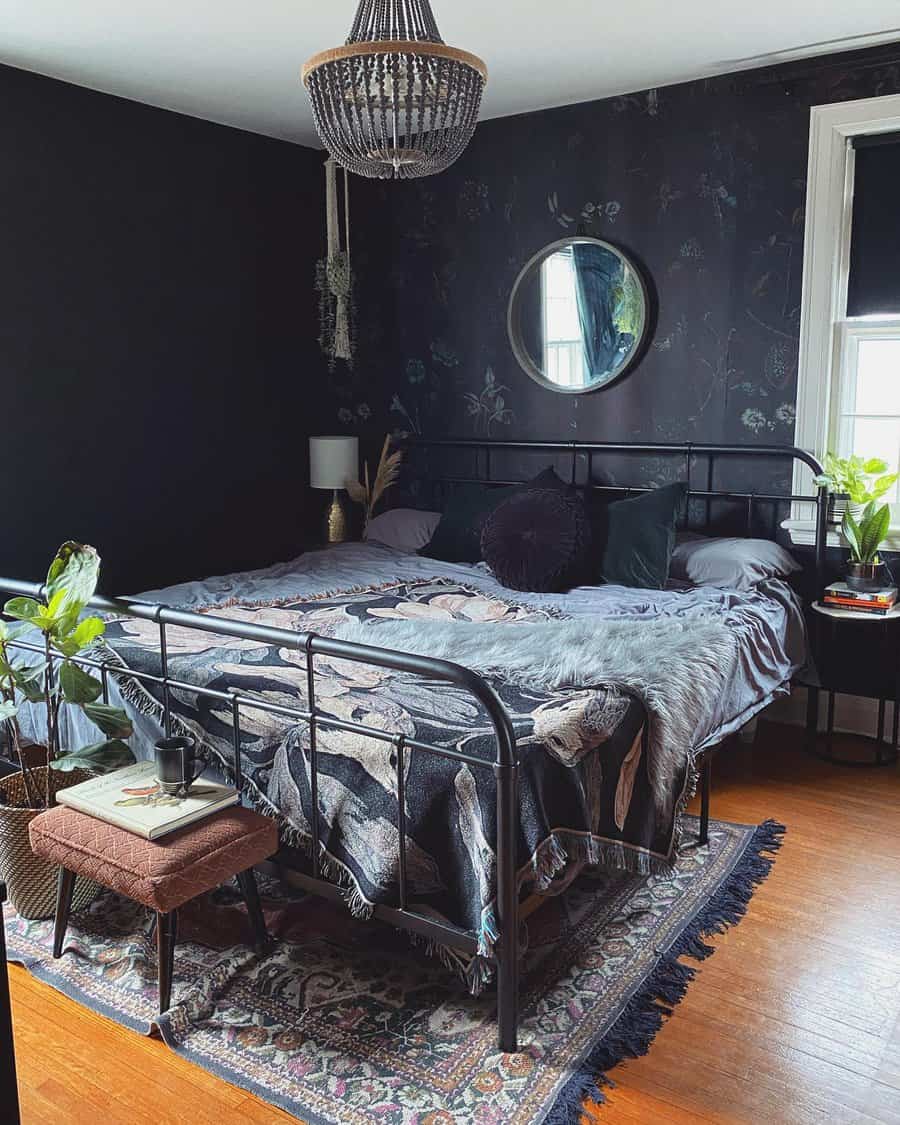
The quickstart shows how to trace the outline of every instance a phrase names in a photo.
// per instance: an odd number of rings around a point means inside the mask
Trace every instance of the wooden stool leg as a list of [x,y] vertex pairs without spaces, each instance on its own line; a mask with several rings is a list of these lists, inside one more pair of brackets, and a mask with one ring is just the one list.
[[61,956],[70,913],[76,875],[64,867],[60,867],[58,874],[57,898],[54,931],[53,956],[56,960]]
[[260,902],[253,869],[251,868],[237,875],[238,882],[246,904],[248,915],[254,931],[254,947],[257,952],[263,952],[269,941],[269,936],[266,930],[265,921]]
[[174,954],[177,937],[177,910],[166,913],[158,912],[156,926],[158,955],[159,999],[159,1010],[161,1015],[171,1007],[171,995],[174,970]]

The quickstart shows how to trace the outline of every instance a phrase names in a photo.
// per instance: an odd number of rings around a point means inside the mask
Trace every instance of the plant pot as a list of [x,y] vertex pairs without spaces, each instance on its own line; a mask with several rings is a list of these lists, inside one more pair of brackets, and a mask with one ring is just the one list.
[[829,494],[828,511],[828,522],[833,525],[838,527],[842,524],[844,513],[846,512],[849,502],[849,498],[846,494],[836,493]]
[[[20,771],[0,779],[0,878],[6,883],[10,902],[19,915],[31,921],[52,918],[55,912],[58,867],[35,855],[31,850],[28,832],[30,823],[44,810],[25,808],[26,791],[22,773]],[[75,884],[72,906],[73,911],[85,906],[95,899],[102,889],[97,883],[79,878]],[[76,770],[67,773],[51,770],[52,794],[92,777],[88,771]],[[47,767],[29,769],[29,775],[37,784],[42,794],[46,793]]]
[[848,586],[853,589],[861,591],[869,591],[878,589],[884,586],[886,581],[884,563],[859,563],[849,562],[844,576]]

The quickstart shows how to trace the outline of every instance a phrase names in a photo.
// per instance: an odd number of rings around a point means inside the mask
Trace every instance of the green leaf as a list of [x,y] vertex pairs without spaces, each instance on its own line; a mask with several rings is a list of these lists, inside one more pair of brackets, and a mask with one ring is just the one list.
[[27,632],[27,624],[23,622],[16,624],[11,624],[5,621],[0,618],[0,644],[7,644],[13,642]]
[[842,524],[842,533],[848,544],[851,553],[851,557],[859,562],[860,543],[861,539],[859,526],[849,510],[844,513]]
[[78,767],[100,773],[108,772],[134,762],[135,758],[130,749],[124,742],[115,739],[95,743],[81,749],[60,755],[53,761],[53,767],[63,772],[70,772]]
[[873,483],[870,489],[870,494],[873,499],[878,499],[886,494],[898,479],[898,474],[894,473],[881,477]]
[[110,738],[128,738],[133,732],[133,724],[124,710],[107,704],[93,702],[89,702],[82,705],[83,713]]
[[870,458],[863,463],[862,468],[863,472],[871,475],[875,475],[886,472],[888,466],[885,460],[877,458]]
[[44,662],[34,665],[21,665],[13,669],[13,679],[16,686],[30,702],[41,702],[44,698],[44,674],[46,666]]
[[58,592],[62,590],[67,606],[78,603],[83,607],[95,593],[99,573],[100,559],[96,550],[92,547],[67,540],[59,549],[48,571],[47,580],[48,593],[51,599]]
[[867,507],[866,512],[860,523],[861,538],[860,547],[860,562],[872,562],[877,554],[879,546],[887,536],[890,524],[890,509],[888,505],[883,505],[877,508],[873,502]]
[[59,589],[50,597],[46,605],[41,612],[44,617],[55,618],[63,611],[66,597],[65,590]]
[[856,504],[864,504],[868,502],[870,498],[864,481],[857,476],[853,476],[848,479],[846,488],[846,492],[852,502]]
[[45,621],[45,614],[44,607],[32,598],[18,597],[8,600],[4,607],[4,614],[40,627],[44,627]]
[[12,718],[18,713],[18,705],[12,701],[0,701],[0,723]]
[[81,648],[87,647],[105,632],[105,624],[99,617],[86,617],[80,621],[73,632],[72,639]]
[[105,630],[105,624],[101,619],[89,616],[76,624],[77,615],[73,615],[71,622],[65,625],[61,623],[54,632],[54,645],[64,655],[68,657],[74,656],[83,649],[89,647]]
[[81,704],[95,701],[102,694],[102,685],[100,681],[86,672],[77,665],[67,660],[62,665],[60,672],[60,687],[65,700],[70,703]]

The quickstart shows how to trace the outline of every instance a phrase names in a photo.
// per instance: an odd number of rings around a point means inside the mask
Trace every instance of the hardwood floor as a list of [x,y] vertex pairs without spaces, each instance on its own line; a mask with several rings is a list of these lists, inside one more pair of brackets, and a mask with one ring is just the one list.
[[[771,876],[756,894],[742,924],[714,941],[718,947],[644,1058],[627,1062],[612,1072],[617,1084],[602,1107],[587,1108],[586,1119],[598,1125],[669,1125],[705,1121],[741,1123],[900,1123],[900,770],[856,770],[829,766],[803,754],[799,729],[761,724],[755,747],[734,745],[719,755],[713,786],[713,816],[747,823],[774,816],[790,829]],[[143,1038],[81,1008],[12,965],[11,975],[24,1125],[79,1123],[96,1119],[106,1125],[277,1123],[295,1120],[180,1059],[158,1041]]]

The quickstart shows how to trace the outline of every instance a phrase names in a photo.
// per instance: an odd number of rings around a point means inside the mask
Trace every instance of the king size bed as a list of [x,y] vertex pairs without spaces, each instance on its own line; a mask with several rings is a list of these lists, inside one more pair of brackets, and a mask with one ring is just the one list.
[[[101,668],[108,699],[127,706],[135,722],[134,751],[147,757],[161,729],[191,733],[206,749],[213,765],[236,780],[248,800],[279,820],[284,860],[307,889],[344,901],[359,916],[379,916],[420,936],[477,991],[497,976],[500,1049],[516,1050],[519,952],[526,935],[519,905],[527,896],[557,894],[587,865],[610,865],[639,873],[666,870],[677,857],[684,809],[705,766],[701,844],[708,815],[708,764],[712,751],[788,688],[806,658],[802,605],[786,572],[774,571],[736,588],[680,580],[655,590],[605,583],[552,594],[507,589],[483,563],[447,562],[372,540],[317,550],[263,570],[191,582],[120,601],[97,599],[96,606],[110,615],[102,648],[88,658]],[[825,498],[748,494],[713,486],[712,458],[736,456],[815,462],[801,451],[779,448],[457,443],[442,446],[485,451],[483,479],[503,451],[569,455],[589,458],[586,481],[593,486],[594,458],[624,450],[683,457],[689,475],[698,456],[709,460],[704,487],[687,489],[702,510],[690,529],[697,538],[728,506],[741,505],[748,533],[759,535],[761,505],[775,516],[790,499],[818,505],[816,564],[824,562]],[[34,585],[0,580],[8,592],[35,594]],[[62,742],[81,736],[69,715]]]

